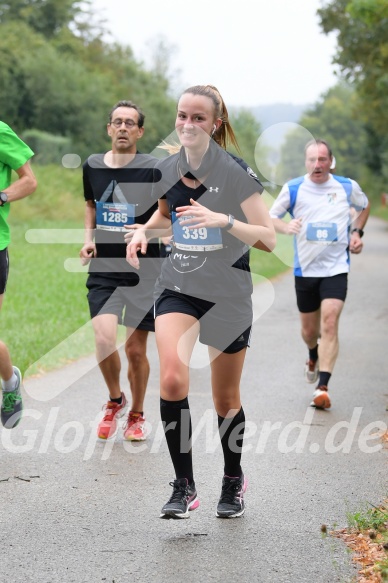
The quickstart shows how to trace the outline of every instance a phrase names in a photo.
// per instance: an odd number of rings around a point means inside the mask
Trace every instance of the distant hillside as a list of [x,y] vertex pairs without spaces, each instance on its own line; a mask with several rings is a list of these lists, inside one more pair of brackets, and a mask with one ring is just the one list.
[[[289,131],[288,123],[298,123],[303,113],[311,107],[311,104],[298,105],[283,103],[277,103],[279,104],[264,105],[251,108],[250,110],[260,123],[263,132],[272,126],[274,126],[270,132],[266,132],[266,142],[274,148],[278,148],[282,142],[285,134]],[[277,128],[277,124],[281,124]]]
[[263,130],[272,125],[285,122],[290,122],[297,123],[305,111],[313,105],[310,104],[298,105],[282,103],[265,105],[249,108],[261,124]]

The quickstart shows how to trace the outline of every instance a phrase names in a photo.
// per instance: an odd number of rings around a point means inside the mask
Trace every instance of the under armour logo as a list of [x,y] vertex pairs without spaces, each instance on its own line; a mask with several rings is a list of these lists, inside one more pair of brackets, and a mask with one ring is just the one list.
[[219,189],[219,187],[211,187],[207,190],[209,190],[209,192],[213,192],[213,191],[217,193],[218,193]]

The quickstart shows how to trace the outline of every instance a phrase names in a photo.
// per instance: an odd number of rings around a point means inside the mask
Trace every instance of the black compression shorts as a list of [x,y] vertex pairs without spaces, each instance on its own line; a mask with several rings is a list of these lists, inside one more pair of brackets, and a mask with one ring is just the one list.
[[345,301],[347,293],[347,285],[348,273],[342,273],[337,275],[329,277],[305,277],[295,276],[295,286],[297,301],[297,305],[300,312],[307,313],[317,311],[320,307],[322,300],[327,299],[337,299]]
[[162,294],[155,301],[155,317],[174,312],[188,314],[200,321],[200,332],[199,339],[202,344],[214,347],[224,353],[235,353],[250,345],[250,340],[253,314],[251,296],[243,298],[218,298],[216,303],[165,289]]

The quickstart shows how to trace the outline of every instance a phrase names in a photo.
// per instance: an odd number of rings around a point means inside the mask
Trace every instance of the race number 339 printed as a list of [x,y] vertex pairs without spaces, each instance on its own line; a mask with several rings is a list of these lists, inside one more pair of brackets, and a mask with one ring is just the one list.
[[189,226],[180,224],[184,221],[193,217],[186,216],[178,218],[175,212],[172,212],[172,218],[174,242],[177,249],[189,251],[212,251],[223,248],[222,236],[220,228],[208,228],[204,227],[198,228],[189,228]]

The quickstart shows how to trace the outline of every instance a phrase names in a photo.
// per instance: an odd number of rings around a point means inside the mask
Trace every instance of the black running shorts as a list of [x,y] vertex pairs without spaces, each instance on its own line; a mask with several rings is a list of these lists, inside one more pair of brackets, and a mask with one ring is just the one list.
[[91,317],[104,314],[112,314],[118,316],[118,323],[128,327],[135,328],[147,331],[154,331],[153,295],[154,289],[154,280],[142,280],[136,281],[118,278],[105,278],[98,274],[90,274],[87,281],[86,285],[89,291],[87,295]]
[[9,262],[8,249],[6,248],[0,251],[0,295],[4,293],[6,289],[6,287],[9,271]]
[[298,310],[302,313],[308,313],[317,311],[320,307],[322,300],[327,299],[337,299],[345,301],[347,293],[347,289],[348,273],[342,273],[337,275],[329,277],[305,277],[295,276],[295,286]]
[[199,320],[200,326],[199,340],[203,344],[214,347],[224,353],[235,353],[250,345],[251,330],[253,316],[251,296],[243,298],[218,298],[217,303],[165,289],[162,294],[155,301],[155,317],[174,312],[188,314]]

